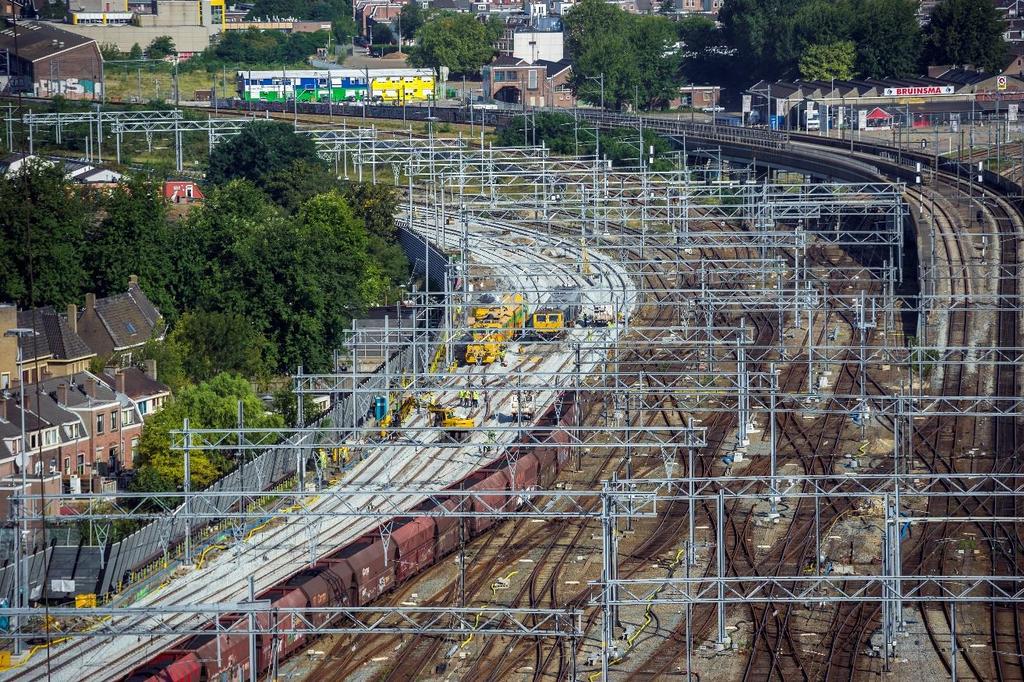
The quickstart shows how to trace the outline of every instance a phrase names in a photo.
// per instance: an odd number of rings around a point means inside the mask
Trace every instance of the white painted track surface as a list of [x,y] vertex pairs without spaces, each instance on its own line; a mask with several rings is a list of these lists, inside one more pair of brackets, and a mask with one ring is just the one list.
[[[628,316],[635,297],[634,285],[623,268],[604,254],[589,253],[591,275],[585,279],[576,272],[581,251],[574,241],[494,220],[469,225],[469,246],[473,263],[502,274],[499,289],[523,292],[530,307],[542,302],[546,292],[563,285],[580,285],[594,300],[617,301]],[[159,605],[235,604],[247,599],[249,575],[254,576],[257,593],[281,582],[308,565],[307,525],[301,518],[289,517],[214,557],[204,565],[131,605],[140,608]],[[342,485],[429,480],[442,484],[453,483],[495,457],[494,453],[483,454],[489,425],[497,425],[501,409],[495,409],[486,421],[483,407],[469,412],[480,424],[464,447],[374,446],[367,449],[368,456],[345,477]],[[34,680],[51,679],[58,682],[119,679],[177,641],[176,637],[79,637],[50,649],[48,666],[44,649],[23,665],[5,673],[1,679]],[[497,363],[481,368],[459,368],[457,379],[436,394],[442,403],[456,404],[456,394],[472,377],[474,382],[490,384],[504,373],[522,371],[522,387],[535,391],[539,415],[554,400],[556,393],[550,386],[553,375],[573,370],[572,342],[580,342],[581,373],[588,374],[620,331],[618,326],[571,330],[565,342],[548,348],[539,361],[510,354],[507,368]],[[376,527],[380,520],[344,516],[323,516],[318,533],[318,556],[328,555]],[[504,381],[510,390],[497,389],[490,394],[492,407],[510,403],[514,382]],[[380,502],[379,496],[369,494],[352,498],[350,506],[371,507]],[[329,511],[338,502],[323,496],[307,505],[319,512]],[[441,246],[456,247],[461,239],[461,230],[446,230]],[[440,238],[432,225],[420,224],[413,227],[432,240]],[[429,416],[417,414],[410,419],[409,426],[427,428]],[[517,436],[513,430],[495,432],[497,443],[510,442]],[[163,617],[164,623],[188,623],[189,613]],[[551,258],[541,254],[549,246],[566,253],[569,258]],[[411,509],[421,499],[410,496],[394,503]],[[423,431],[419,440],[435,441],[441,435],[436,431]],[[531,246],[515,246],[514,240],[533,242]],[[141,617],[136,620],[143,629],[147,619]],[[539,273],[539,262],[551,264]]]

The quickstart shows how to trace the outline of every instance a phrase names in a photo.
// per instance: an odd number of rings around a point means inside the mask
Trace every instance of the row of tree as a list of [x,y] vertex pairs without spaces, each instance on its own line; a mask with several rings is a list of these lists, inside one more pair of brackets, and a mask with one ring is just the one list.
[[920,28],[917,0],[726,0],[718,16],[719,24],[705,17],[689,16],[675,22],[664,16],[634,16],[603,0],[583,0],[565,15],[566,47],[574,66],[573,86],[582,100],[599,105],[602,94],[608,107],[662,108],[671,100],[680,83],[691,82],[746,87],[758,79],[900,78],[922,73],[929,64],[972,65],[980,69],[1000,70],[1005,66],[1006,46],[1002,36],[1005,26],[993,3],[974,0],[942,0],[936,5],[925,29]]
[[[196,382],[221,371],[234,371],[255,379],[302,365],[314,371],[327,368],[352,319],[370,306],[394,300],[407,278],[408,264],[393,238],[397,195],[387,186],[340,182],[316,156],[312,143],[281,123],[255,122],[236,138],[217,147],[210,160],[206,201],[180,220],[170,220],[158,184],[140,177],[108,192],[89,194],[66,180],[60,168],[39,164],[0,184],[0,250],[9,256],[0,260],[0,299],[24,306],[80,303],[87,291],[102,296],[123,291],[130,274],[138,274],[142,287],[174,326],[171,338],[183,348],[189,364],[182,375]],[[215,348],[229,337],[237,347],[218,356]]]

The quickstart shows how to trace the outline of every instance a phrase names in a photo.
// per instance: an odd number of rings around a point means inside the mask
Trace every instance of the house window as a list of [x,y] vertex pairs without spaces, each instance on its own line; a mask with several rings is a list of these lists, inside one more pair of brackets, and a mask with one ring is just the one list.
[[79,453],[77,456],[77,475],[80,477],[84,476],[85,468],[85,457],[84,453]]
[[5,372],[0,374],[0,390],[7,390],[10,386],[10,372]]
[[538,79],[536,70],[530,70],[528,74],[528,89],[537,89],[538,85]]
[[105,415],[102,413],[96,415],[96,434],[104,434],[104,419]]
[[58,434],[56,429],[49,429],[44,432],[44,446],[52,446],[56,444],[58,439]]
[[133,462],[135,458],[138,451],[139,439],[140,438],[136,437],[131,439],[130,445],[129,460]]
[[504,76],[505,76],[504,72],[500,71],[496,71],[495,73],[494,71],[494,81],[497,82],[501,82],[505,80]]
[[121,416],[121,420],[122,428],[126,428],[134,423],[134,414],[131,409],[127,409],[122,411]]
[[65,475],[70,475],[71,471],[71,457],[65,457],[63,461],[64,471]]
[[139,410],[141,415],[146,415],[148,411],[148,401],[140,401],[138,404]]
[[110,412],[110,425],[111,431],[117,430],[118,426],[118,411],[117,410]]
[[34,449],[38,447],[38,433],[31,433],[29,436],[29,448]]
[[129,334],[133,335],[137,333],[137,329],[132,321],[126,321],[125,326]]

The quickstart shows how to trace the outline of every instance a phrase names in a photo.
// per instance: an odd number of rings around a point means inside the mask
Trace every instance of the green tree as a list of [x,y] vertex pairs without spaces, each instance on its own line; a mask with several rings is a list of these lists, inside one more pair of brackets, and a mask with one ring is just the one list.
[[140,45],[136,41],[132,46],[128,54],[128,58],[134,60],[138,60],[143,58],[143,51]]
[[176,54],[176,48],[171,36],[165,36],[155,37],[150,43],[147,49],[147,54],[150,59],[161,59]]
[[235,313],[196,311],[181,316],[166,342],[180,349],[183,369],[191,381],[197,383],[208,380],[223,372],[234,373],[251,380],[266,380],[275,364],[273,356],[274,351],[268,340],[242,315]]
[[395,43],[395,37],[389,25],[384,23],[376,23],[372,25],[371,33],[371,37],[373,45],[383,45]]
[[931,64],[947,64],[959,66],[971,65],[987,71],[998,72],[1005,68],[1008,48],[1002,36],[1006,29],[1005,22],[994,3],[971,0],[942,0],[933,8],[925,37],[927,58]]
[[406,4],[402,9],[400,15],[400,25],[402,38],[405,42],[414,39],[418,31],[426,21],[428,13],[422,7],[419,2],[415,1]]
[[181,345],[166,337],[163,341],[149,340],[134,357],[142,365],[145,360],[155,360],[157,364],[158,377],[160,381],[168,386],[173,394],[177,394],[180,390],[191,382],[184,369],[184,359],[185,351]]
[[55,305],[59,307],[79,300],[89,284],[83,251],[86,233],[93,209],[80,190],[67,182],[62,167],[46,162],[30,160],[16,173],[0,182],[0,246],[4,255],[0,260],[0,300],[15,302],[24,307],[35,305]]
[[417,67],[427,67],[438,70],[442,67],[447,67],[453,75],[475,75],[484,64],[488,63],[494,54],[494,50],[487,27],[470,14],[445,11],[430,16],[418,30],[416,45],[410,48],[408,60],[410,65]]
[[661,107],[678,92],[680,56],[675,47],[678,37],[677,27],[665,17],[631,15],[603,0],[583,0],[567,13],[564,20],[567,50],[573,63],[572,85],[578,97],[592,104],[601,104],[603,79],[604,104],[617,109],[628,103],[645,108]]
[[112,43],[100,43],[99,48],[102,57],[104,61],[118,60],[122,56],[120,51],[116,44]]
[[342,187],[342,193],[356,215],[362,219],[369,234],[378,236],[388,243],[394,242],[396,234],[395,218],[399,207],[399,196],[394,187],[381,183],[357,182],[345,182]]
[[916,0],[853,0],[854,26],[851,38],[857,46],[856,70],[862,77],[877,78],[899,78],[912,76],[917,73],[921,49],[921,33],[916,14],[918,6]]
[[314,196],[340,187],[339,180],[327,166],[319,161],[312,162],[307,159],[299,159],[292,162],[289,166],[269,175],[266,180],[265,191],[274,202],[290,214],[297,212],[301,205]]
[[289,124],[265,121],[255,121],[245,126],[239,134],[216,146],[210,156],[207,178],[214,184],[222,184],[233,179],[244,178],[263,188],[270,176],[287,168],[295,161],[302,160],[312,164],[321,163],[317,156],[315,144],[308,136],[297,135]]
[[675,0],[661,0],[658,10],[660,14],[665,15],[671,15],[676,11]]
[[104,296],[125,291],[130,274],[138,275],[143,289],[165,316],[173,318],[175,307],[170,288],[173,265],[171,261],[171,235],[166,213],[166,204],[161,195],[159,185],[153,180],[139,176],[130,178],[103,196],[101,200],[102,219],[87,231],[88,237],[83,244],[86,262],[95,293]]
[[683,45],[680,60],[682,81],[703,84],[718,84],[721,79],[721,74],[727,70],[728,55],[722,34],[714,20],[702,15],[685,15],[677,23],[679,38]]
[[734,85],[747,85],[754,80],[786,78],[795,74],[798,51],[795,38],[792,17],[804,3],[800,0],[788,2],[783,0],[726,0],[718,15],[724,39],[732,54],[729,70],[722,74],[728,83]]
[[[185,387],[159,412],[150,417],[144,425],[136,460],[137,476],[142,484],[178,490],[183,486],[184,470],[182,453],[170,451],[170,431],[181,428],[186,417],[193,428],[229,428],[237,425],[238,403],[242,402],[246,425],[257,428],[281,427],[284,423],[279,415],[268,413],[248,381],[236,375],[223,373],[199,385]],[[193,490],[207,487],[215,480],[235,467],[238,461],[222,452],[197,452],[190,453],[191,486]]]
[[854,66],[856,58],[856,47],[852,41],[840,41],[835,43],[825,44],[816,44],[808,46],[801,57],[799,64],[801,77],[806,80],[852,79],[855,75]]

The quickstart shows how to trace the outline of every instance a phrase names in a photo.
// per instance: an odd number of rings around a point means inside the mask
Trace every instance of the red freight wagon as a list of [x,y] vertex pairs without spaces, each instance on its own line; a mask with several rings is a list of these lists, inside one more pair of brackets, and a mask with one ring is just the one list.
[[[452,516],[434,516],[435,522],[434,551],[437,559],[458,549],[460,542],[459,530],[460,518]],[[458,502],[453,499],[449,499],[441,505],[450,510],[458,508]]]
[[[244,635],[230,635],[223,633],[219,635],[198,635],[189,648],[193,650],[201,663],[203,670],[202,679],[207,680],[216,680],[221,675],[225,675],[225,679],[232,679],[232,675],[248,675],[248,637]],[[218,638],[220,641],[218,658]]]
[[537,487],[538,475],[537,466],[538,459],[532,454],[527,454],[520,457],[513,466],[507,468],[509,479],[514,482],[513,489],[517,491],[534,489]]
[[558,470],[557,453],[555,449],[550,447],[539,447],[532,451],[538,462],[538,483],[541,488],[548,489],[557,476]]
[[[350,601],[353,605],[359,606],[367,604],[375,599],[382,593],[393,587],[395,580],[395,547],[389,547],[389,559],[386,564],[383,546],[379,538],[365,537],[332,555],[332,563],[336,565],[342,561],[347,564],[350,572],[348,578]],[[341,570],[339,565],[335,570]]]
[[[274,588],[262,597],[271,600],[271,609],[282,608],[302,608],[309,605],[308,597],[302,590],[296,587]],[[279,643],[278,654],[279,658],[283,658],[302,646],[306,639],[304,634],[299,632],[272,636],[266,634],[265,639],[276,639]],[[302,622],[287,614],[274,614],[277,619],[276,624],[281,628],[293,628],[297,630],[302,629]]]
[[[477,516],[470,518],[467,527],[471,536],[476,536],[492,526],[499,520],[500,510],[504,509],[509,502],[509,498],[504,495],[491,495],[481,494],[474,498],[472,507],[475,512],[494,512],[498,510],[495,516]],[[473,473],[463,481],[463,488],[468,490],[481,491],[503,491],[508,490],[509,486],[508,478],[504,470],[490,472],[486,471]]]
[[[344,598],[348,582],[340,580],[322,566],[305,570],[290,579],[287,584],[302,591],[311,607],[325,607],[340,603]],[[319,626],[324,624],[328,618],[328,614],[319,614],[309,617],[309,621]]]
[[390,540],[395,545],[397,562],[396,571],[396,582],[402,582],[430,565],[434,560],[434,541],[435,523],[432,517],[416,517],[405,521],[399,526],[393,529]]
[[180,651],[170,651],[159,655],[148,665],[129,676],[126,682],[200,682],[202,666],[195,653],[184,653]]

